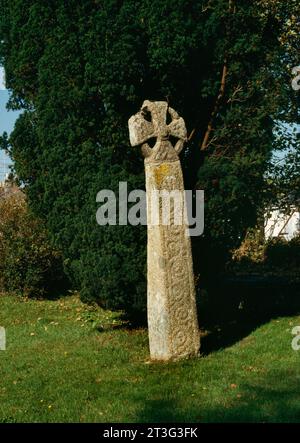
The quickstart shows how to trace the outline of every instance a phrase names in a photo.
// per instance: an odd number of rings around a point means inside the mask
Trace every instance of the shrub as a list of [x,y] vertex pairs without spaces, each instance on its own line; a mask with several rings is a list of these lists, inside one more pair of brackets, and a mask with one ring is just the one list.
[[4,198],[0,199],[0,288],[2,291],[15,292],[27,297],[39,297],[48,295],[54,291],[61,289],[65,283],[62,268],[62,261],[60,253],[52,248],[48,240],[47,233],[42,222],[29,211],[26,201],[25,195],[19,191]]
[[266,257],[266,261],[269,265],[274,266],[279,266],[285,268],[299,268],[300,264],[300,234],[289,241],[279,238],[272,239],[267,242],[265,253]]
[[300,235],[295,236],[289,241],[283,238],[272,238],[265,241],[261,235],[261,231],[257,228],[249,231],[245,239],[239,248],[233,251],[232,256],[232,260],[228,262],[227,269],[236,273],[245,272],[250,273],[281,276],[288,276],[299,279],[300,259]]
[[265,258],[265,249],[266,245],[260,228],[258,227],[249,229],[243,241],[239,247],[233,251],[232,255],[232,259],[237,262],[248,264],[249,263],[263,263]]

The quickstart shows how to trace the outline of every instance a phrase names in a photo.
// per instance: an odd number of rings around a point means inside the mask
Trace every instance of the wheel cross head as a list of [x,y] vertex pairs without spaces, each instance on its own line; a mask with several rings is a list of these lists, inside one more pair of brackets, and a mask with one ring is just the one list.
[[[130,142],[132,146],[141,146],[144,157],[146,162],[152,162],[173,161],[178,160],[178,155],[181,151],[187,139],[187,133],[185,123],[182,117],[180,117],[175,110],[170,107],[167,102],[161,101],[153,101],[145,100],[140,111],[129,119],[129,130]],[[149,143],[151,139],[156,141],[152,149]],[[175,140],[175,146],[171,145],[174,138]]]

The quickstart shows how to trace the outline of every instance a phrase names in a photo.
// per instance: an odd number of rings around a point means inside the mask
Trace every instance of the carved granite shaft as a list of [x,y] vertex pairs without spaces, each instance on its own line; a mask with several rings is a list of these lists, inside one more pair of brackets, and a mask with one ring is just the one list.
[[[140,112],[130,118],[129,122],[130,140],[133,146],[142,145],[142,151],[145,157],[146,188],[147,194],[147,216],[148,234],[147,257],[147,272],[148,288],[147,293],[149,340],[151,360],[172,360],[197,355],[200,347],[199,332],[196,309],[194,281],[190,239],[186,232],[185,217],[180,225],[175,222],[175,202],[170,199],[168,208],[164,208],[165,202],[163,198],[157,208],[152,197],[157,191],[166,192],[179,191],[184,196],[184,187],[181,167],[178,155],[183,147],[186,137],[186,130],[184,120],[165,102],[155,102],[145,101]],[[170,211],[169,224],[162,223],[160,218],[165,209]],[[154,211],[158,211],[159,223],[152,223]],[[152,150],[147,142],[151,138],[156,138],[156,142]],[[178,140],[173,148],[169,139],[170,135]],[[183,212],[187,211],[183,197]],[[167,124],[168,113],[171,121]]]

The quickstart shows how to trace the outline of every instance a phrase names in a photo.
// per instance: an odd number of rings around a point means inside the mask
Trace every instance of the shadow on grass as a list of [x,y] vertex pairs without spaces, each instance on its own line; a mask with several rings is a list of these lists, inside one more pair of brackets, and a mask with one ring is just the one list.
[[141,412],[140,419],[139,417],[138,422],[147,423],[177,423],[186,421],[186,415],[184,410],[180,411],[176,408],[176,402],[174,399],[170,400],[159,399],[155,400],[148,400],[145,404],[144,408]]
[[[153,400],[146,402],[145,406],[138,417],[138,421],[145,423],[238,423],[300,423],[299,383],[295,382],[288,386],[281,380],[286,380],[286,374],[275,372],[272,374],[268,374],[267,379],[262,379],[261,384],[252,385],[250,384],[244,384],[238,388],[237,398],[224,403],[212,398],[210,405],[202,403],[200,398],[196,400],[192,406],[186,409],[180,409],[176,400],[177,394],[175,393],[172,401],[160,400]],[[219,404],[212,406],[214,402]],[[262,386],[265,383],[268,387]]]
[[[183,395],[180,385],[171,392],[172,399],[164,400],[166,393],[164,389],[160,399],[146,401],[144,407],[137,418],[137,422],[152,423],[247,423],[278,423],[282,422],[291,423],[300,423],[300,403],[299,398],[300,382],[295,373],[286,371],[275,370],[267,373],[263,376],[259,375],[253,383],[245,382],[238,386],[233,396],[220,395],[211,393],[210,400],[195,396],[188,406],[181,407]],[[193,382],[193,374],[189,382]]]
[[300,386],[299,381],[290,384],[290,387],[280,385],[280,378],[286,378],[287,373],[274,373],[272,378],[271,374],[266,381],[270,387],[266,388],[258,385],[254,386],[247,384],[242,387],[239,399],[231,404],[228,408],[217,407],[213,408],[209,411],[210,421],[219,422],[231,422],[274,423],[300,423],[300,409],[299,394]]
[[201,291],[198,309],[199,322],[201,329],[205,329],[206,333],[201,340],[201,354],[206,355],[212,352],[232,345],[246,336],[258,327],[271,320],[278,317],[294,315],[300,313],[300,283],[292,283],[285,279],[278,278],[270,280],[271,279],[252,276],[245,276],[241,278],[223,280],[216,283]]

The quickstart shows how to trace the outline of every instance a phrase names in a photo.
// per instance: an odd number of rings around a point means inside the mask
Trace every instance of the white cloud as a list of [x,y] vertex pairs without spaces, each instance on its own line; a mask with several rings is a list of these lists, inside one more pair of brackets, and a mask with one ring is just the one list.
[[5,73],[3,68],[1,66],[0,68],[0,90],[4,90],[6,89],[5,84]]

